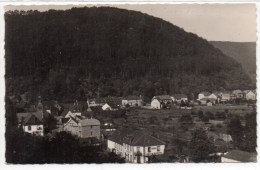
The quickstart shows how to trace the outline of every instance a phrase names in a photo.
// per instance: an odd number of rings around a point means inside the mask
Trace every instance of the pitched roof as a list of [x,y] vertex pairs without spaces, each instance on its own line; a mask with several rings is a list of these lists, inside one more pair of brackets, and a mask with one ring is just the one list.
[[152,146],[161,145],[165,145],[165,142],[162,141],[144,132],[131,130],[127,129],[121,129],[123,130],[118,130],[113,133],[108,139],[117,143],[121,144],[125,143],[130,145],[133,146]]
[[31,114],[27,116],[24,120],[24,125],[38,125],[43,124],[42,119],[40,119],[36,116],[33,114]]
[[173,94],[171,95],[175,98],[187,98],[187,95],[183,94]]
[[63,124],[67,123],[70,119],[71,118],[63,118],[61,119],[62,123]]
[[232,93],[235,94],[244,93],[240,90],[233,90]]
[[142,100],[142,97],[136,96],[127,96],[122,98],[124,100]]
[[44,113],[41,112],[28,112],[24,113],[18,113],[16,114],[18,121],[19,122],[23,122],[23,124],[28,125],[33,125],[42,124],[43,122],[42,114]]
[[172,96],[166,95],[158,95],[153,97],[159,100],[172,100],[171,97]]
[[116,109],[120,107],[116,104],[116,103],[112,101],[109,101],[105,104],[108,104],[112,109]]
[[256,153],[252,153],[239,150],[233,150],[231,151],[226,154],[222,156],[225,158],[226,158],[239,161],[242,162],[256,162]]
[[60,116],[65,117],[69,111],[69,109],[68,108],[64,108],[61,114],[60,115]]
[[39,121],[43,121],[42,115],[44,118],[50,117],[48,116],[50,115],[46,112],[26,112],[24,113],[17,113],[16,116],[18,120],[19,121],[23,120],[24,122],[27,118],[28,119],[33,115],[37,117],[37,119],[41,120]]
[[90,118],[92,119],[83,119],[79,121],[81,124],[81,126],[85,126],[96,125],[100,125],[100,121],[96,119]]
[[203,94],[205,96],[210,96],[211,94],[212,93],[205,91],[203,91],[199,94]]

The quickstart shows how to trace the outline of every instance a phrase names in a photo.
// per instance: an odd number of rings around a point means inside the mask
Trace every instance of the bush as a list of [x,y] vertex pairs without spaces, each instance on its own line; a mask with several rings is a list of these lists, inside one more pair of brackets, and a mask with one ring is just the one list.
[[198,114],[194,111],[191,111],[191,115],[196,115]]
[[221,128],[224,126],[221,124],[217,124],[216,127],[220,129]]
[[203,116],[201,120],[206,123],[207,122],[209,122],[209,117],[207,116]]
[[201,111],[198,111],[198,116],[201,120],[202,119],[204,115],[203,111],[199,110]]
[[205,115],[206,115],[209,119],[214,120],[215,118],[214,114],[209,111],[207,111]]

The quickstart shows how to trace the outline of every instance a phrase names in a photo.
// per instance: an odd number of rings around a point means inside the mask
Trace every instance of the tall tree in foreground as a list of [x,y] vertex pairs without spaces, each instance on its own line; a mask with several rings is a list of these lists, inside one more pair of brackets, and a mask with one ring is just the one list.
[[228,124],[227,128],[227,132],[231,135],[233,142],[234,148],[237,149],[241,149],[241,148],[243,144],[243,128],[241,124],[241,122],[238,116],[234,116],[236,117],[231,118],[230,122]]
[[256,120],[256,112],[254,112],[254,113],[246,115],[245,119],[246,121],[245,130],[244,128],[245,141],[244,150],[250,152],[255,152],[256,150],[257,143],[255,142],[257,142],[256,138],[257,140],[256,131],[256,125],[257,127]]
[[215,152],[215,148],[212,141],[208,138],[206,132],[202,129],[198,129],[194,131],[192,135],[192,138],[189,145],[190,155],[190,157],[191,161],[198,162],[209,162],[210,160],[210,156],[208,155]]

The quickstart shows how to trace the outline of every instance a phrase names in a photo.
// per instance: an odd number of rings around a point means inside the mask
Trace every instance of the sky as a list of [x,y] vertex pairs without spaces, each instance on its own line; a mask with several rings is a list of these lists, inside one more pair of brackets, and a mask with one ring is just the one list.
[[[97,6],[111,6],[125,9],[138,11],[160,18],[180,27],[184,29],[185,31],[194,33],[210,41],[221,41],[244,42],[256,42],[256,8],[255,4],[127,4],[129,5],[122,4],[120,5],[110,4],[108,5],[94,5]],[[5,6],[5,10],[16,10],[14,9],[23,10],[34,10],[45,11],[51,9],[65,10],[76,6],[74,5],[45,5],[37,6]],[[83,6],[94,6],[92,5],[80,5]]]

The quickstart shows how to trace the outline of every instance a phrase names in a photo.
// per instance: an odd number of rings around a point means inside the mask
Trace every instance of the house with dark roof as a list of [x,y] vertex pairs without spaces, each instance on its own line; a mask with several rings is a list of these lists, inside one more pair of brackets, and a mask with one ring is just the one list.
[[150,135],[145,132],[126,129],[121,129],[123,130],[118,130],[113,133],[109,138],[108,136],[107,144],[108,150],[115,153],[121,155],[119,156],[124,157],[127,162],[136,163],[147,163],[151,161],[151,157],[154,155],[162,155],[164,154],[165,146],[165,142],[162,141],[157,138]]
[[92,119],[77,117],[75,118],[73,117],[63,119],[63,131],[66,131],[81,138],[92,138],[94,137],[98,139],[99,141],[100,137],[100,121],[96,119],[90,118]]
[[175,102],[176,102],[180,104],[182,102],[180,101],[187,102],[188,100],[188,99],[187,95],[183,94],[172,94],[171,97],[174,103]]
[[44,134],[44,129],[48,124],[48,119],[50,118],[50,114],[44,110],[43,106],[41,102],[41,98],[39,95],[38,100],[38,102],[37,107],[36,107],[34,112],[31,112],[17,113],[16,116],[18,124],[18,128],[22,128],[24,132],[26,132],[34,135],[43,136]]
[[238,89],[237,90],[233,90],[232,92],[233,96],[234,94],[236,98],[240,98],[240,99],[244,97],[244,95],[242,91]]
[[142,106],[143,104],[143,100],[141,96],[125,96],[127,97],[123,97],[122,100],[122,105],[125,106],[128,104],[130,107],[135,107]]
[[154,96],[151,101],[151,108],[154,109],[162,109],[173,103],[173,101],[171,97],[172,96],[166,95],[160,95],[158,96]]
[[43,116],[44,118],[43,112],[33,112],[29,113],[27,112],[25,113],[17,113],[18,127],[20,127],[22,128],[24,132],[32,134],[38,136],[44,136],[44,125]]
[[233,150],[229,152],[228,152],[221,156],[221,162],[224,163],[234,163],[243,162],[241,163],[246,162],[256,162],[257,160],[257,154],[255,152],[253,153],[243,151],[239,150]]

